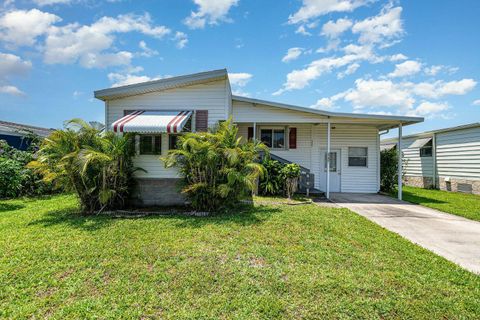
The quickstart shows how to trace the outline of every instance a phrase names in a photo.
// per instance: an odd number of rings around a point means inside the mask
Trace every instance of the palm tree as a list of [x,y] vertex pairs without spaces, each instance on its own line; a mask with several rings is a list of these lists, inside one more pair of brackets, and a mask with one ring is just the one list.
[[106,208],[115,208],[123,206],[130,190],[131,184],[131,177],[134,170],[132,160],[134,153],[132,138],[128,135],[122,136],[116,135],[110,132],[104,133],[100,130],[97,124],[90,124],[80,119],[73,119],[66,123],[66,129],[54,131],[41,145],[37,153],[37,159],[28,165],[43,175],[44,180],[54,182],[57,186],[76,193],[79,199],[83,211],[90,213],[102,210]]
[[182,191],[190,200],[193,207],[199,210],[213,211],[227,204],[235,203],[243,196],[255,189],[257,178],[263,174],[264,170],[262,165],[257,162],[260,151],[266,152],[267,148],[261,143],[256,141],[252,142],[241,143],[241,139],[237,136],[238,128],[229,120],[219,124],[213,131],[202,133],[188,133],[181,137],[176,150],[171,150],[167,156],[162,158],[166,167],[177,167],[180,173],[184,177]]

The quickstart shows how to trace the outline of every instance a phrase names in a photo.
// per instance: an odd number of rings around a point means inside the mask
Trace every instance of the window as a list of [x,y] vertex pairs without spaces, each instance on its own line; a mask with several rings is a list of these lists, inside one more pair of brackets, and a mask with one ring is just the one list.
[[260,136],[261,140],[266,146],[270,148],[274,148],[278,149],[285,148],[285,130],[283,129],[261,129],[260,132]]
[[366,147],[349,147],[348,150],[348,165],[352,167],[367,167],[368,152],[368,148]]
[[420,157],[432,157],[432,150],[433,146],[432,144],[432,140],[429,141],[429,142],[419,149],[420,151]]
[[172,150],[177,149],[178,135],[174,134],[170,134],[169,137],[169,150]]
[[159,135],[140,135],[140,154],[143,155],[152,155],[161,154],[161,136]]

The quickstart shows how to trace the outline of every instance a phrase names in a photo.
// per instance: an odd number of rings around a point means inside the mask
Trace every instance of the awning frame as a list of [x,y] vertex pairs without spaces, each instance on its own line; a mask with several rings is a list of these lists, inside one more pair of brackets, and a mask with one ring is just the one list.
[[185,125],[192,116],[194,111],[190,110],[137,110],[116,121],[111,125],[113,132],[119,133],[130,132],[145,134],[169,133],[170,134],[182,132]]

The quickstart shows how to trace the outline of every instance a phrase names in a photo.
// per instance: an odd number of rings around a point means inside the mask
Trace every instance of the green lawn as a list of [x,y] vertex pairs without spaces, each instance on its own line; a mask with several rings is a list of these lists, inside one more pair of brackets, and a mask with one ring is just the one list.
[[[480,221],[480,196],[476,195],[428,189],[404,186],[403,189],[403,200],[439,210],[449,213],[465,217],[474,220]],[[397,197],[396,192],[393,196]]]
[[321,208],[314,204],[292,206],[286,205],[268,205],[240,209],[227,215],[202,218],[175,216],[159,216],[135,219],[114,219],[106,217],[83,217],[76,214],[77,204],[73,196],[55,196],[49,198],[0,201],[0,318],[49,318],[56,319],[83,318],[163,318],[167,319],[198,318],[272,319],[277,318],[370,318],[469,319],[480,318],[480,278],[345,209]]

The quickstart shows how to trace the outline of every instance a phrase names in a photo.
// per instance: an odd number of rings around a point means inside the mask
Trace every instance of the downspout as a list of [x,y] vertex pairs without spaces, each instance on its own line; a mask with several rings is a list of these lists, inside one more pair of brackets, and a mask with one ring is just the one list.
[[433,186],[436,190],[437,186],[437,166],[436,147],[436,133],[433,133],[432,142],[432,158],[433,156],[432,163],[433,168],[432,178]]

